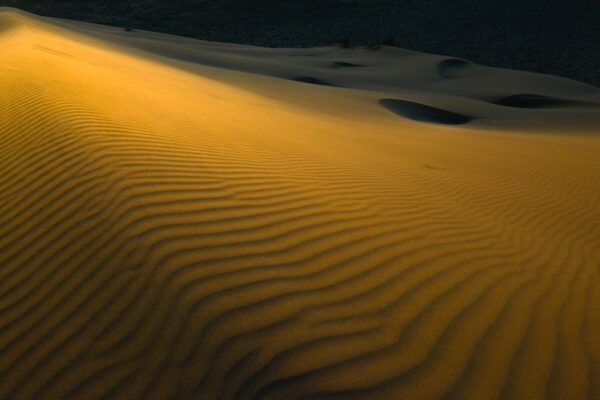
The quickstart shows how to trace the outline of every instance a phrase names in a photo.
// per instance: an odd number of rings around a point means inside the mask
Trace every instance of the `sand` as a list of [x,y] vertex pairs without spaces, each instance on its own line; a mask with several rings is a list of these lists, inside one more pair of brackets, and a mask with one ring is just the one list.
[[484,67],[461,60],[394,49],[268,49],[210,42],[33,16],[13,9],[0,10],[0,399],[600,399],[600,89],[561,78]]

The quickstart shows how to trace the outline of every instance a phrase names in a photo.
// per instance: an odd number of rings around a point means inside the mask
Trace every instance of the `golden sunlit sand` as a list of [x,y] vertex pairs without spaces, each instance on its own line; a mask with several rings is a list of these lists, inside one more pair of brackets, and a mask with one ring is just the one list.
[[584,84],[548,76],[482,67],[465,61],[386,47],[379,49],[261,49],[38,17],[10,9],[0,11],[0,399],[600,399],[600,90]]

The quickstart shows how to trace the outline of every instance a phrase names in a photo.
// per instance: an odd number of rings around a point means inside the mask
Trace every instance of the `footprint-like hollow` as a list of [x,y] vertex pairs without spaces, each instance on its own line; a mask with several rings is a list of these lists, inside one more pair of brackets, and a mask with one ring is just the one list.
[[447,79],[460,78],[460,73],[463,69],[471,64],[470,62],[465,60],[459,59],[446,59],[437,64],[437,67],[436,67],[438,75],[442,78]]
[[442,124],[455,125],[465,124],[473,120],[473,118],[469,116],[415,102],[405,100],[389,99],[382,99],[378,101],[383,107],[396,114],[409,119],[421,122]]
[[533,109],[540,108],[562,107],[571,105],[572,106],[581,103],[576,101],[537,94],[516,94],[501,98],[493,102],[494,104],[508,107]]
[[311,84],[327,86],[338,86],[332,83],[318,78],[308,76],[304,76],[302,77],[293,78],[294,81]]

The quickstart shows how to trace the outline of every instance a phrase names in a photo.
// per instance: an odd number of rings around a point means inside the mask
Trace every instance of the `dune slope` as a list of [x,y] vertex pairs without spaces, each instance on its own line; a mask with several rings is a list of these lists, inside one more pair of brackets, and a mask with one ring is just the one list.
[[9,9],[0,10],[0,383],[1,399],[176,399],[497,399],[600,399],[600,139],[599,90],[563,79],[491,69],[445,58],[385,48],[377,51],[335,49],[274,50],[205,42],[34,17]]

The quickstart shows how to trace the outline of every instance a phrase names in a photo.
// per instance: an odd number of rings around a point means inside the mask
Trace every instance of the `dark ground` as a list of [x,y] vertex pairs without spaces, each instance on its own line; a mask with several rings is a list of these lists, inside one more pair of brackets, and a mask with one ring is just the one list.
[[164,32],[210,40],[279,47],[309,47],[322,45],[348,38],[352,44],[361,45],[389,44],[409,49],[464,58],[486,65],[554,74],[600,86],[600,0],[321,0],[138,0],[128,1],[106,0],[0,0],[0,5],[13,6],[44,15],[77,19],[105,24]]

